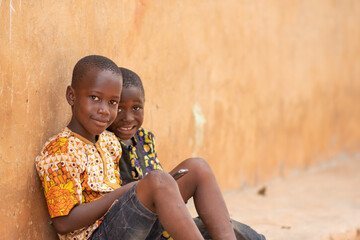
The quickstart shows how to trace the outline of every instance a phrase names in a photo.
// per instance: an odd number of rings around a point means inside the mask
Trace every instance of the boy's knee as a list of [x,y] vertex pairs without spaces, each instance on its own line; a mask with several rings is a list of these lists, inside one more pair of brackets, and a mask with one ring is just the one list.
[[150,172],[143,178],[142,182],[143,180],[146,184],[152,191],[163,190],[167,188],[171,188],[176,186],[176,182],[175,181],[172,177],[171,175],[164,171],[159,170],[155,170]]
[[195,178],[199,180],[201,179],[205,180],[211,178],[215,177],[214,176],[213,172],[210,166],[204,159],[200,158],[189,158],[184,161],[183,164],[182,168],[188,168]]
[[211,167],[209,165],[204,159],[200,158],[189,158],[184,161],[184,162],[188,168],[192,169],[194,171],[208,171],[212,172],[211,169]]
[[175,181],[169,173],[159,170],[155,170],[150,172],[142,179],[138,183],[136,188],[136,192],[140,201],[152,212],[156,212],[156,203],[162,200],[166,196],[173,196],[176,191],[177,185]]

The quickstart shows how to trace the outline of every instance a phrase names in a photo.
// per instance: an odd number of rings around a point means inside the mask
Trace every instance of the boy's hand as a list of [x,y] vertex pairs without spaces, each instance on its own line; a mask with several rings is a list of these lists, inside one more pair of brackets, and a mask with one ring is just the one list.
[[76,205],[70,212],[68,215],[59,217],[52,218],[53,225],[58,233],[65,234],[92,224],[97,220],[101,218],[110,208],[114,202],[126,193],[136,182],[131,182],[111,192],[106,194],[102,197],[89,203]]

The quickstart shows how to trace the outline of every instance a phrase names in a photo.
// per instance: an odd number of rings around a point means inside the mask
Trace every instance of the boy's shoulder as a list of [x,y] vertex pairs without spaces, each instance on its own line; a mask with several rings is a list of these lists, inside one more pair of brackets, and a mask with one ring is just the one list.
[[35,158],[35,163],[37,170],[40,175],[44,173],[48,168],[53,168],[62,167],[57,164],[63,164],[64,157],[70,155],[68,154],[69,144],[69,140],[71,136],[71,130],[66,127],[65,126],[58,134],[51,137],[46,141],[39,155]]
[[[86,144],[94,145],[91,142],[79,135],[73,132],[67,127],[65,127],[56,135],[50,137],[44,145],[39,156],[38,155],[37,159],[51,156],[61,155],[65,155],[69,154],[73,155],[77,153],[81,153]],[[105,130],[104,132],[99,135],[99,144],[102,146],[114,145],[116,148],[117,139],[114,133]]]
[[81,136],[71,131],[69,128],[65,127],[60,133],[50,138],[44,145],[40,153],[35,160],[35,165],[39,175],[42,176],[47,172],[52,171],[56,171],[65,167],[77,171],[82,171],[87,167],[87,162],[91,159],[96,162],[96,161],[100,155],[96,154],[100,149],[106,159],[107,164],[111,167],[120,157],[122,152],[120,144],[113,133],[105,131],[99,135],[98,143],[94,144]]
[[71,135],[71,130],[66,127],[65,127],[56,135],[53,136],[48,139],[44,145],[42,150],[41,153],[48,152],[49,154],[58,153],[62,152],[66,147],[67,149],[69,139]]
[[138,134],[147,135],[153,135],[154,136],[153,132],[150,130],[142,127],[140,128],[139,128],[137,132]]
[[140,127],[142,128],[139,128],[136,134],[141,138],[148,138],[153,139],[154,137],[153,131],[152,133],[150,130]]

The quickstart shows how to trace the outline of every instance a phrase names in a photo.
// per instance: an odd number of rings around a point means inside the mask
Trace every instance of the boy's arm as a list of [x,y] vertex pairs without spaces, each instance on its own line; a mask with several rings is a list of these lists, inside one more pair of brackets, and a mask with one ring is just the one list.
[[102,197],[94,201],[84,204],[77,205],[72,209],[68,215],[52,218],[53,224],[56,230],[60,234],[65,234],[92,224],[106,213],[115,200],[119,199],[124,194],[136,183],[132,182],[121,187],[117,189],[112,192],[106,194]]

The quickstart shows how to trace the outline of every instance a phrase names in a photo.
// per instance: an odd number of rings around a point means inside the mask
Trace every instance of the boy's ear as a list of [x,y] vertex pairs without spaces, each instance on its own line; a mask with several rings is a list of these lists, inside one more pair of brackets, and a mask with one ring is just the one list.
[[70,85],[67,87],[66,94],[66,98],[70,106],[73,106],[74,105],[75,97],[75,91]]

